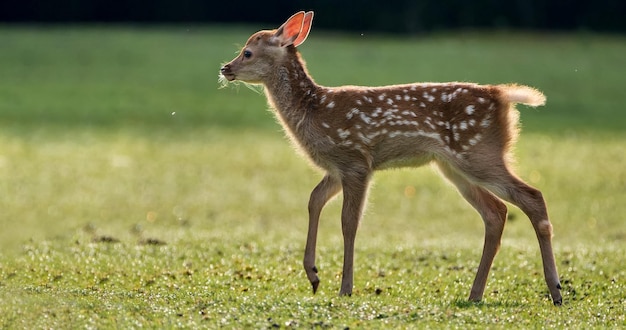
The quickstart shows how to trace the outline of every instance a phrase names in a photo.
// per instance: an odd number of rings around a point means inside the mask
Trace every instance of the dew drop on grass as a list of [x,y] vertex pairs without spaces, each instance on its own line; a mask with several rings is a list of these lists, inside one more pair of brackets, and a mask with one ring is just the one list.
[[414,186],[409,185],[405,187],[404,192],[404,196],[408,198],[414,197],[416,192],[416,190]]
[[152,223],[156,221],[158,217],[158,213],[154,211],[148,211],[146,215],[146,219],[147,221]]

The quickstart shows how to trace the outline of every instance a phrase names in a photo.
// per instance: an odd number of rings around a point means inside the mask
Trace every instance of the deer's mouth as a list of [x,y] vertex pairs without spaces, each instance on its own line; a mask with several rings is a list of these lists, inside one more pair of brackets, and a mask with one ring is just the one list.
[[230,73],[231,74],[226,74],[222,73],[221,76],[225,78],[225,79],[229,81],[233,81],[236,80],[236,76],[234,74]]
[[232,81],[236,79],[236,75],[232,72],[230,66],[228,65],[224,65],[220,70],[220,74],[229,81]]

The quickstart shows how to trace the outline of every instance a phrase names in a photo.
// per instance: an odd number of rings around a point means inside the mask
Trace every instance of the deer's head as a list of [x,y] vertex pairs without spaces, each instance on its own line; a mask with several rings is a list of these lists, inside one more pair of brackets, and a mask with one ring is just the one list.
[[277,65],[283,62],[287,56],[290,47],[297,47],[305,41],[309,33],[311,27],[313,15],[312,11],[307,12],[301,11],[290,17],[285,23],[275,30],[266,30],[260,31],[252,35],[248,40],[238,56],[220,69],[220,79],[225,79],[229,81],[237,80],[249,83],[263,83],[267,77],[275,71]]

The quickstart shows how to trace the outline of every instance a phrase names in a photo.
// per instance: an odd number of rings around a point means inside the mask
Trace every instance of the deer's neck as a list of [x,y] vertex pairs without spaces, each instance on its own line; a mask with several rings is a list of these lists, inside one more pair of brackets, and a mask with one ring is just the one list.
[[300,130],[310,114],[315,110],[316,100],[321,87],[316,84],[307,72],[305,65],[297,53],[290,55],[291,60],[286,61],[275,71],[274,76],[265,83],[266,93],[271,106],[276,110],[277,114],[283,123],[291,131],[295,133]]

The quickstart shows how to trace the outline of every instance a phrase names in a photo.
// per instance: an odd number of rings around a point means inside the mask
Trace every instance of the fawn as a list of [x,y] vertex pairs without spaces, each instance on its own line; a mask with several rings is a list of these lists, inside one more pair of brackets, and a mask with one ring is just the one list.
[[269,103],[287,134],[311,161],[325,172],[325,176],[312,192],[308,203],[309,221],[303,265],[314,294],[320,282],[315,264],[318,223],[322,208],[334,196],[343,190],[341,222],[344,241],[344,257],[340,295],[351,295],[353,287],[353,264],[355,236],[365,203],[369,183],[374,171],[394,167],[415,167],[434,162],[445,176],[457,187],[460,193],[478,212],[484,221],[485,235],[483,252],[469,297],[471,301],[481,301],[493,260],[500,246],[507,210],[504,200],[516,205],[529,217],[538,238],[546,283],[555,306],[562,303],[561,288],[551,244],[552,228],[541,192],[525,183],[512,172],[508,165],[508,152],[517,135],[518,112],[514,108],[515,102],[537,107],[545,103],[544,94],[530,87],[518,85],[481,85],[470,83],[420,83],[375,87],[342,86],[328,87],[317,85],[308,73],[297,47],[305,41],[311,28],[313,12],[301,12],[295,14],[277,29],[259,31],[250,37],[239,55],[220,69],[220,80],[262,84]]

